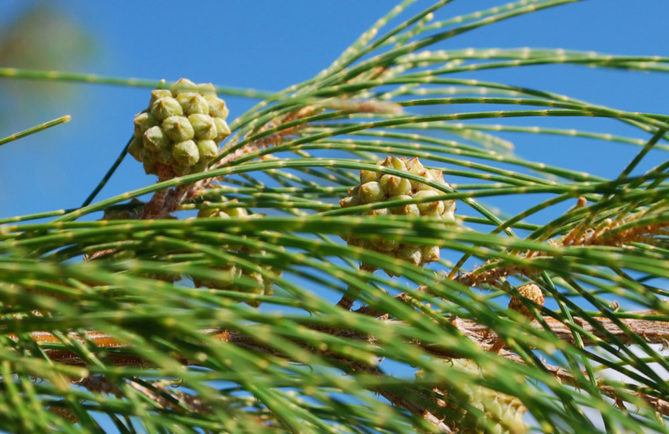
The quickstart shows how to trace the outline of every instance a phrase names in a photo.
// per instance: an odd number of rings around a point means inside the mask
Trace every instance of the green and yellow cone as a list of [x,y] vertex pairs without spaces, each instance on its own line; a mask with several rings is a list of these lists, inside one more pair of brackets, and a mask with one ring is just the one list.
[[[364,215],[390,215],[424,217],[439,220],[446,224],[453,224],[455,220],[454,214],[456,205],[454,200],[429,200],[429,198],[443,194],[443,192],[425,183],[386,173],[366,170],[360,170],[360,184],[350,189],[347,197],[340,201],[340,207],[345,208],[360,205],[396,200],[423,199],[423,202],[388,208],[379,208],[365,212]],[[439,246],[417,246],[386,238],[371,239],[358,237],[353,234],[344,238],[349,244],[362,247],[384,253],[418,265],[436,261],[440,258]],[[447,185],[440,170],[426,169],[417,158],[407,159],[390,156],[378,165],[420,176],[433,183]],[[362,269],[375,270],[370,265],[362,264]]]
[[175,176],[180,176],[205,170],[207,166],[218,154],[218,144],[230,134],[230,129],[226,122],[228,111],[224,101],[216,96],[215,88],[211,83],[197,84],[182,78],[168,89],[159,89],[153,90],[148,108],[134,117],[134,136],[129,147],[129,153],[137,160],[143,163],[146,174],[155,174],[161,179],[168,179]]

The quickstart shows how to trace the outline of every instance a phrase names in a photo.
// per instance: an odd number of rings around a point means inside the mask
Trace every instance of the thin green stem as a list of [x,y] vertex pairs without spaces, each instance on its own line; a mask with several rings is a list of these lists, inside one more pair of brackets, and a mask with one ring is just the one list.
[[35,126],[22,131],[13,134],[4,138],[0,139],[0,146],[15,140],[28,136],[32,134],[37,133],[49,128],[60,124],[69,122],[71,119],[71,115],[66,115],[55,119]]

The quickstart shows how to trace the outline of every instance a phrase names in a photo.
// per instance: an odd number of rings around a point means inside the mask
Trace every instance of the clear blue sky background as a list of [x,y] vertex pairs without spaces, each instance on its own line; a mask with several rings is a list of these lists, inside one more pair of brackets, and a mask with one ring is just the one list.
[[[313,76],[339,55],[356,37],[397,2],[383,0],[291,1],[287,0],[122,2],[78,0],[64,1],[50,1],[86,30],[96,47],[95,55],[82,64],[74,65],[77,71],[116,76],[175,80],[183,76],[198,82],[210,81],[222,85],[277,90]],[[92,85],[56,84],[57,88],[83,91],[73,97],[35,111],[34,118],[9,116],[0,123],[0,137],[63,114],[72,114],[72,122],[0,148],[0,217],[77,206],[87,195],[117,155],[131,133],[133,115],[147,106],[149,89]],[[669,56],[669,3],[665,0],[590,0],[513,19],[459,36],[444,43],[442,47],[558,47],[621,54],[653,54]],[[600,70],[574,66],[550,66],[508,71],[495,70],[468,76],[549,90],[622,109],[668,113],[669,90],[667,75]],[[565,142],[564,138],[518,138],[518,154],[531,159],[550,162],[614,177],[636,150],[630,146],[583,141]],[[154,178],[144,175],[141,166],[129,157],[99,197],[107,197],[154,182]],[[474,1],[459,0],[445,7],[438,16],[445,17],[502,4],[499,0]],[[632,132],[611,122],[554,120],[560,125],[623,133]],[[0,1],[0,30],[30,2],[23,0]],[[228,98],[232,119],[251,106],[249,100]],[[0,98],[0,104],[12,104],[10,100]],[[419,7],[433,3],[419,0]],[[529,125],[535,120],[517,121]]]

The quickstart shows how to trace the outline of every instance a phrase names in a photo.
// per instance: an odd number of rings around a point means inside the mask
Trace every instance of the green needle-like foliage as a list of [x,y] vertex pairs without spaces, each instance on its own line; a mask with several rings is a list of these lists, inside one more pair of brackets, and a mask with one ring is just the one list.
[[[208,170],[166,180],[96,202],[93,198],[113,172],[117,162],[81,208],[0,219],[0,430],[23,432],[116,430],[120,432],[523,432],[530,429],[563,432],[665,432],[669,409],[668,361],[658,344],[669,339],[669,242],[669,162],[663,161],[644,173],[636,168],[651,150],[667,151],[669,115],[618,110],[543,90],[464,78],[467,72],[545,64],[567,64],[661,74],[669,71],[669,58],[540,49],[441,49],[440,42],[497,22],[575,0],[524,0],[458,17],[439,19],[450,1],[443,0],[411,17],[406,11],[413,1],[399,3],[318,76],[277,93],[217,86],[218,94],[264,99],[230,123],[232,134]],[[638,155],[612,179],[519,158],[505,133],[532,134],[538,144],[546,135],[638,146]],[[360,183],[360,170],[426,184],[434,190],[431,196],[398,196],[341,207],[339,201]],[[164,88],[171,83],[60,72],[0,68],[0,77]],[[578,129],[532,126],[534,117],[602,117],[637,129],[634,137]],[[365,248],[380,240],[410,246],[438,246],[440,260],[421,267],[378,249]],[[422,215],[384,212],[390,209],[414,210],[433,201],[457,201],[456,222],[448,224]],[[377,164],[388,156],[418,160],[429,170],[440,170],[448,184],[397,167]],[[521,211],[499,210],[486,203],[491,197],[524,204]],[[546,301],[520,295],[531,283]],[[25,131],[32,134],[63,119]],[[370,243],[346,244],[353,237]],[[135,199],[154,195],[148,204]]]

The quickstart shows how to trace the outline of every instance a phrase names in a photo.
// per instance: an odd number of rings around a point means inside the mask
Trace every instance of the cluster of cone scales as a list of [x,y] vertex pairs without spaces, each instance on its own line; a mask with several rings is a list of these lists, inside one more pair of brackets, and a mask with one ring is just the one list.
[[[445,193],[429,183],[448,186],[441,171],[425,168],[417,158],[407,159],[393,156],[389,156],[379,165],[422,177],[428,183],[378,171],[360,170],[360,184],[350,189],[347,197],[340,201],[340,207],[345,208],[359,205],[380,203],[385,201],[420,199],[420,202],[385,208],[378,208],[366,211],[364,215],[398,215],[433,218],[441,221],[445,224],[455,223],[455,200],[428,200]],[[363,238],[353,234],[344,238],[349,244],[362,247],[380,252],[419,265],[440,260],[440,250],[437,245],[413,245],[386,238]],[[374,269],[367,264],[363,264],[362,269]]]
[[230,129],[226,121],[228,110],[223,100],[217,97],[215,87],[210,83],[196,84],[186,79],[181,79],[168,89],[159,89],[153,90],[148,108],[134,117],[134,135],[128,150],[133,157],[143,163],[146,174],[155,174],[164,179],[203,171],[218,154],[219,150],[218,144],[230,134]]

